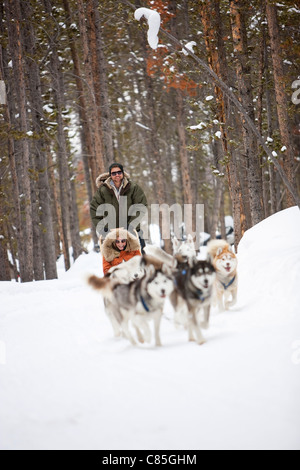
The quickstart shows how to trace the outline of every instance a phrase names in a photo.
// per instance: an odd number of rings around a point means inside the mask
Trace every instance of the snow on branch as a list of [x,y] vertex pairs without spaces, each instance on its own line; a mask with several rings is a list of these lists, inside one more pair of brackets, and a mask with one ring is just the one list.
[[138,22],[143,16],[147,19],[149,27],[148,34],[148,42],[151,48],[153,49],[157,49],[159,40],[158,37],[159,29],[160,31],[161,18],[159,13],[153,10],[146,8],[140,8],[135,11],[135,18]]
[[185,46],[185,49],[182,49],[183,54],[187,56],[190,54],[185,50],[187,49],[192,52],[194,52],[194,47],[198,45],[197,44],[195,41],[190,41],[192,42],[188,42]]

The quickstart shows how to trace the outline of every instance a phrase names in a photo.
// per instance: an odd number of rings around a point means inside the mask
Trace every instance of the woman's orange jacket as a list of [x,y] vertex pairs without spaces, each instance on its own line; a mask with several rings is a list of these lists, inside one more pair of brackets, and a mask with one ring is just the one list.
[[106,260],[103,256],[103,270],[105,276],[111,268],[120,264],[123,262],[126,262],[136,256],[141,256],[141,254],[140,250],[136,250],[134,251],[121,251],[119,257],[117,257],[110,262],[106,261]]

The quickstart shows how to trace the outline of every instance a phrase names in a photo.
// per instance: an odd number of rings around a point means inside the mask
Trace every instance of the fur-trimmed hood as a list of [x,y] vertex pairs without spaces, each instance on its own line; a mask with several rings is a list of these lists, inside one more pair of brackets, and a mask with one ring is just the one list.
[[[103,185],[106,185],[110,190],[111,188],[110,182],[111,184],[112,179],[109,172],[106,172],[106,173],[99,175],[97,179],[96,180],[96,184],[97,188],[99,188]],[[124,172],[124,174],[123,187],[125,188],[128,184],[130,180],[130,175],[126,172]]]
[[116,258],[120,256],[120,251],[116,248],[115,242],[116,238],[127,239],[127,245],[125,251],[130,252],[134,251],[141,250],[138,236],[136,234],[136,237],[129,232],[123,228],[117,228],[119,229],[114,229],[110,231],[110,232],[106,237],[104,241],[100,237],[100,242],[101,252],[106,261],[111,262]]

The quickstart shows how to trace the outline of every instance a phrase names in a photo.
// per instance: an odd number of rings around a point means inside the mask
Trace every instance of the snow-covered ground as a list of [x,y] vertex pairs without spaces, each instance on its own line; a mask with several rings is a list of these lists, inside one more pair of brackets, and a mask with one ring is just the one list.
[[108,320],[104,312],[101,296],[87,287],[84,280],[86,274],[100,272],[100,255],[93,253],[80,257],[68,273],[61,274],[59,280],[26,284],[0,283],[0,449],[155,449],[159,450],[216,449],[300,449],[300,212],[296,207],[275,215],[247,232],[240,245],[239,254],[240,291],[238,305],[229,312],[220,314],[214,309],[210,328],[206,333],[207,343],[200,347],[187,341],[187,332],[173,328],[171,307],[167,304],[162,329],[163,347],[145,346],[133,347],[124,339],[115,340]]

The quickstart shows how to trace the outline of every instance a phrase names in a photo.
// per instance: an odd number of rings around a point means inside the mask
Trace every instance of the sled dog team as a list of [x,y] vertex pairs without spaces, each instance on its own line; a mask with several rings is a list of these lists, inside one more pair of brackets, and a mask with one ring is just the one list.
[[165,302],[168,297],[174,309],[174,320],[176,325],[181,325],[187,329],[189,341],[195,341],[200,345],[206,342],[201,331],[209,327],[210,312],[211,306],[217,303],[220,311],[227,310],[236,303],[238,282],[237,269],[237,259],[230,246],[225,240],[212,240],[208,246],[207,260],[198,260],[192,236],[183,242],[173,239],[173,257],[157,247],[149,246],[145,248],[146,254],[140,255],[138,238],[123,229],[114,229],[106,238],[104,242],[100,241],[104,264],[104,277],[89,276],[88,282],[95,289],[100,291],[104,298],[106,312],[112,324],[115,336],[125,336],[134,346],[138,343],[150,343],[152,339],[150,324],[153,320],[156,346],[161,346],[160,327]]

